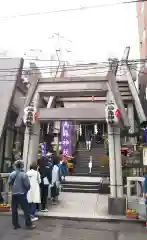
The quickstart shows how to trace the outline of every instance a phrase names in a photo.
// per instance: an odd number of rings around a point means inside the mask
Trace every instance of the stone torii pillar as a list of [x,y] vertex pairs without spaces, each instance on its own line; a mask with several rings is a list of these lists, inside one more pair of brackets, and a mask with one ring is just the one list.
[[[120,125],[119,124],[113,125],[108,121],[108,134],[109,152],[109,156],[110,178],[110,195],[108,198],[108,211],[110,215],[125,215],[126,209],[126,199],[124,195],[123,194],[123,188],[122,169],[121,152],[120,131]],[[116,75],[118,66],[118,60],[116,59],[110,59],[110,69],[108,75],[108,85],[107,102],[108,106],[111,102],[115,103],[113,104],[118,107],[120,114],[120,119],[122,122],[122,126],[128,128],[130,127],[128,117],[125,110],[124,104],[121,97],[117,83],[116,79]]]
[[[24,142],[23,153],[23,158],[25,170],[28,170],[30,166],[31,163],[37,161],[38,157],[38,150],[40,135],[40,122],[37,120],[34,125],[30,128],[26,127],[25,134]],[[37,110],[38,109],[40,101],[40,97],[39,94],[36,94],[34,98],[34,106]]]
[[[114,215],[124,215],[126,210],[126,199],[123,194],[123,187],[122,170],[122,166],[121,153],[120,148],[121,150],[120,131],[120,126],[116,125],[114,126],[108,123],[108,133],[109,153],[109,159],[110,179],[110,195],[108,198],[108,210],[109,214]],[[110,91],[109,93],[111,97],[111,102],[112,100],[112,94]],[[115,105],[114,98],[113,100],[113,101]],[[108,102],[107,102],[108,104],[110,103]]]

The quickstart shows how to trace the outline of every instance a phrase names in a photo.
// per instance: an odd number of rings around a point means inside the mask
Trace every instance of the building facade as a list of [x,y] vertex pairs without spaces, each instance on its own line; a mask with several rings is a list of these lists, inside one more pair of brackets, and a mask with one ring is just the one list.
[[137,13],[138,25],[139,41],[140,47],[139,45],[140,49],[140,58],[143,59],[147,57],[147,2],[141,1],[140,0],[137,4]]
[[0,61],[0,90],[1,94],[0,101],[0,107],[1,111],[0,116],[0,121],[1,125],[0,130],[0,172],[6,172],[10,171],[16,155],[16,152],[22,154],[23,147],[24,133],[24,126],[22,126],[18,130],[15,125],[19,112],[23,109],[26,93],[27,95],[27,86],[23,82],[22,75],[23,63],[23,59],[11,59],[1,58]]
[[[24,137],[25,127],[22,121],[19,126],[16,124],[21,112],[23,115],[23,111],[25,104],[25,100],[29,99],[31,88],[27,88],[22,79],[23,65],[23,59],[12,59],[6,60],[0,59],[0,69],[4,69],[4,72],[0,71],[0,107],[1,111],[0,118],[0,172],[9,172],[15,159],[16,149],[20,152],[21,157],[23,153]],[[41,99],[40,108],[60,108],[64,107],[65,110],[72,109],[82,109],[82,117],[86,107],[98,109],[98,117],[96,118],[96,122],[91,122],[88,126],[87,123],[83,123],[84,127],[82,131],[83,135],[86,135],[88,129],[92,127],[92,131],[94,131],[94,125],[97,123],[99,132],[103,137],[107,132],[107,125],[105,119],[105,106],[106,98],[104,88],[96,94],[98,96],[89,96],[83,97],[79,96],[55,97],[54,101],[50,104],[50,97],[45,96]],[[85,78],[85,76],[91,77],[98,76],[101,78],[105,71],[106,66],[99,67],[99,64],[93,63],[95,64],[88,64],[76,65],[75,68],[70,69],[65,67],[62,73],[60,69],[57,83],[59,84],[63,76],[71,78],[70,77],[76,76]],[[54,119],[46,121],[40,123],[40,142],[47,142],[49,146],[53,140],[53,138],[57,145],[63,139],[61,129],[62,123],[59,117],[59,121],[61,124],[57,124]],[[122,96],[122,99],[125,103],[125,105],[128,110],[129,120],[131,124],[131,133],[135,132],[134,113],[134,108],[132,100],[132,96],[127,83],[126,82],[126,76],[118,74],[118,78],[119,90]],[[71,140],[72,144],[71,149],[74,152],[78,137],[77,136],[77,130],[82,123],[81,120],[77,121],[79,119],[74,119],[72,123]],[[29,86],[34,86],[35,82],[42,77],[40,72],[34,75],[32,71],[29,81],[32,84]],[[40,71],[36,67],[32,66],[33,71]],[[88,119],[93,119],[91,114]],[[63,141],[68,143],[67,139]],[[18,71],[14,71],[15,68]]]
[[[143,1],[139,1],[137,4],[137,11],[138,27],[139,41],[140,59],[146,59],[147,57],[147,2]],[[139,77],[138,75],[139,89],[140,101],[141,101],[143,108],[147,116],[147,68],[146,63],[141,63],[139,67]]]

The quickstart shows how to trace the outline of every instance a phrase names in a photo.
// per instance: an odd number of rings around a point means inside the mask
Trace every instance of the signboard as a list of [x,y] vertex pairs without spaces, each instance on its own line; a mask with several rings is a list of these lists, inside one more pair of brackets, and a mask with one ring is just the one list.
[[61,128],[61,136],[62,150],[64,155],[71,156],[72,154],[72,144],[71,140],[72,128],[72,122],[70,121],[62,121]]

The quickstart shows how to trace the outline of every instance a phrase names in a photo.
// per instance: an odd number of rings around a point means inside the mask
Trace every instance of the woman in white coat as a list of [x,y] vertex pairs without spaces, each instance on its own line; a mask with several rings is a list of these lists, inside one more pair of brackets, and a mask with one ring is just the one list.
[[41,179],[40,174],[37,168],[38,168],[36,163],[32,164],[31,163],[30,169],[27,173],[28,177],[30,181],[30,189],[27,195],[28,202],[30,207],[30,213],[32,220],[33,221],[35,221],[39,219],[34,215],[36,214],[37,204],[41,203],[40,191],[40,187]]

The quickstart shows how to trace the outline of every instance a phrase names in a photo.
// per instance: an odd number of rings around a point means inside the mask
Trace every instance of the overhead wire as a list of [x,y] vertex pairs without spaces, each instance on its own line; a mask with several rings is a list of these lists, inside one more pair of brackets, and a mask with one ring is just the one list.
[[114,3],[104,4],[95,5],[83,6],[72,8],[63,9],[47,11],[43,12],[26,13],[22,14],[8,16],[0,17],[0,20],[5,20],[21,17],[27,17],[31,16],[44,15],[60,13],[73,12],[77,11],[90,10],[100,8],[112,7],[126,4],[130,4],[142,2],[147,2],[147,0],[132,0],[130,1],[122,1]]
[[[98,68],[101,69],[108,67],[109,67],[109,61],[105,62],[100,62],[84,64],[78,64],[64,65],[64,68],[65,72],[67,70],[73,71],[78,70],[85,70]],[[43,66],[38,66],[34,67],[31,69],[30,67],[24,68],[23,67],[23,71],[38,70],[47,70],[45,69],[56,70],[58,66],[59,65],[53,65],[55,66],[49,65],[45,65]],[[135,59],[133,60],[123,61],[119,61],[119,66],[124,66],[122,65],[126,62],[128,65],[139,64],[145,64],[143,63],[147,62],[147,59]],[[0,68],[0,72],[6,72],[11,71],[9,72],[14,72],[18,70],[18,68]],[[61,69],[63,66],[61,65],[60,66]],[[113,62],[112,65],[113,67]],[[93,68],[92,66],[93,64]]]
[[[16,76],[18,72],[16,72],[12,74],[7,74],[3,75],[5,74],[1,75],[0,73],[0,81],[1,82],[12,82],[15,80],[11,79],[8,79],[9,78],[7,77],[13,78],[11,77],[16,77]],[[97,72],[89,73],[83,73],[80,75],[78,76],[80,77],[85,76],[89,77],[87,76],[95,76],[93,75],[108,73],[108,71],[95,71]],[[126,72],[124,69],[122,74],[117,74],[117,77],[122,76],[126,74]],[[41,72],[41,75],[48,74],[50,74],[49,70],[48,72]],[[55,76],[48,76],[49,79],[55,80]],[[38,73],[34,74],[35,73],[31,74],[28,76],[34,75],[32,76],[37,75],[38,75]],[[58,79],[58,81],[61,77],[62,76],[57,77],[56,75],[56,79]],[[76,76],[67,76],[68,79],[68,77],[71,78]],[[63,71],[58,71],[58,73],[61,73],[65,71]],[[77,68],[76,70],[72,70],[72,72],[74,71],[78,71]],[[135,69],[131,68],[133,69],[131,70],[137,70]],[[84,69],[83,69],[79,69],[82,70],[84,71]],[[89,69],[85,69],[86,70],[91,70]],[[40,77],[43,78],[44,78],[44,76]],[[22,78],[23,80],[23,75]],[[1,79],[2,78],[3,78],[5,79]],[[97,69],[96,67],[95,69]],[[6,78],[7,78],[6,80],[5,78]],[[69,72],[70,74],[70,71]]]
[[[43,62],[41,61],[46,62],[59,62],[59,60],[46,59],[36,58],[38,59],[34,58],[25,58],[21,57],[25,60],[24,61],[26,60],[31,62],[32,61],[38,61]],[[126,61],[128,62],[143,62],[147,61],[147,59],[145,58],[136,58],[134,59],[130,59]],[[108,59],[107,61],[103,61],[99,62],[101,61],[96,62],[92,62],[89,64],[96,64],[94,63],[100,64],[109,63]],[[14,57],[2,57],[4,58],[0,57],[0,59],[5,60],[14,59]],[[82,62],[78,62],[78,65],[85,65],[88,63]],[[60,60],[61,63],[65,63],[65,60]],[[124,60],[120,60],[120,62],[127,62]]]
[[[80,67],[78,65],[64,66],[60,66],[60,72],[65,71],[77,71],[97,69],[104,69],[110,66],[109,65],[109,64],[100,66],[102,65],[94,64],[96,65],[92,67],[92,66],[86,64],[84,67],[84,65]],[[25,68],[27,69],[23,68],[22,70],[24,74],[25,72],[26,71],[31,71],[33,72],[35,70],[41,71],[42,69],[42,71],[49,70],[55,70],[59,67],[57,66],[43,66],[41,67],[37,67],[30,69],[32,68]],[[1,69],[0,67],[0,74],[1,72],[3,73],[8,72],[12,73],[16,73],[19,69],[20,68],[9,68]],[[127,63],[129,66],[134,65],[135,61],[134,63],[130,62]],[[119,63],[119,67],[123,66],[124,63]],[[138,63],[137,61],[136,64]],[[112,65],[113,67],[113,64]]]
[[[61,66],[60,65],[60,69],[58,69],[58,73],[66,72],[85,71],[96,70],[100,70],[90,73],[82,73],[82,75],[87,75],[87,76],[91,74],[91,75],[99,73],[99,74],[103,73],[107,73],[109,71],[99,71],[108,67],[109,67],[109,62],[104,62],[108,64],[104,65],[92,64],[96,66],[93,66],[93,67],[87,64],[82,64],[80,68],[78,65]],[[1,79],[2,78],[7,77],[13,77],[17,74],[19,69],[17,68],[10,68],[8,69],[0,69],[0,76],[0,81],[13,81],[12,79],[8,80],[4,79]],[[52,73],[49,71],[53,70],[57,71],[57,66],[44,66],[40,67],[36,67],[31,70],[39,70],[41,75],[45,74],[49,74]],[[130,66],[133,70],[134,65],[137,64],[143,63],[143,65],[146,61],[146,59],[133,59],[135,60],[131,60],[127,61],[128,66]],[[23,78],[25,75],[25,71],[30,71],[29,74],[30,75],[38,75],[38,72],[34,73],[33,71],[32,73],[30,68],[27,68],[22,70],[22,74]],[[124,62],[125,61],[120,61],[119,64],[119,69],[121,72],[121,66],[123,66]],[[134,70],[136,70],[135,67]],[[121,74],[124,75],[124,74],[125,73]]]

